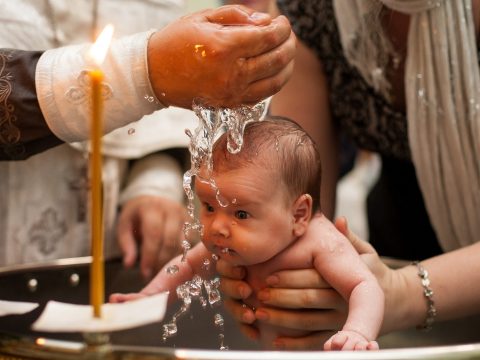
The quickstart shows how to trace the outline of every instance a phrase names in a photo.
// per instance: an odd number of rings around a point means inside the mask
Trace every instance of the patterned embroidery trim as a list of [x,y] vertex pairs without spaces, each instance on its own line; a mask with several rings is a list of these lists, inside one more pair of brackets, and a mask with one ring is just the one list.
[[[72,86],[66,91],[65,95],[68,101],[74,104],[80,104],[84,103],[89,100],[90,79],[88,74],[88,70],[82,70],[77,78],[77,82],[78,86]],[[103,99],[107,100],[113,97],[113,90],[110,84],[102,81],[102,85],[101,94]]]
[[17,144],[20,140],[20,131],[14,124],[17,119],[14,113],[15,108],[13,104],[9,103],[8,100],[12,92],[12,83],[14,79],[13,75],[9,72],[6,71],[7,62],[13,56],[9,53],[0,53],[0,143],[8,145]]
[[40,214],[38,221],[33,224],[28,232],[28,235],[30,239],[30,244],[36,246],[43,255],[47,256],[57,251],[57,247],[60,242],[67,232],[67,226],[65,221],[57,211],[50,207],[49,207]]

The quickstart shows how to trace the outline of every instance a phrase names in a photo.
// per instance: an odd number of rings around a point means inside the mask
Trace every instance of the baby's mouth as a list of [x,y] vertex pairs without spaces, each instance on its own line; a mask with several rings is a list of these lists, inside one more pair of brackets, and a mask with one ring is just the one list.
[[220,256],[224,255],[228,255],[232,256],[232,255],[236,254],[235,250],[234,250],[230,248],[226,247],[215,246],[216,253]]

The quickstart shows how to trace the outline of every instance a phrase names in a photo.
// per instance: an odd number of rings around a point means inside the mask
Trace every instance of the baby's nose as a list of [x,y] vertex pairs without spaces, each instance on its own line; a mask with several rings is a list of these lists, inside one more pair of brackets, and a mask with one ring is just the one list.
[[220,235],[224,237],[228,237],[230,232],[230,223],[227,217],[222,215],[217,215],[213,221],[211,225],[210,229],[213,234],[211,235]]

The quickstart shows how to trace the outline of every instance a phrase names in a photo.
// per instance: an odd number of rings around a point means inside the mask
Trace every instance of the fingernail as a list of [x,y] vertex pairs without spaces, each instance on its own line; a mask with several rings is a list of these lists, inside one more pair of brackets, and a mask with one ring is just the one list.
[[248,324],[252,324],[255,320],[255,316],[253,315],[251,311],[245,311],[242,315],[242,321]]
[[270,291],[265,289],[263,289],[257,293],[257,296],[258,300],[263,301],[268,301],[270,298]]
[[263,20],[271,17],[268,14],[260,12],[255,12],[251,14],[250,17],[253,20]]
[[277,285],[279,283],[279,279],[277,275],[271,275],[267,277],[266,282],[268,285],[273,286]]
[[256,319],[261,320],[263,321],[268,320],[268,313],[262,310],[257,310],[255,313],[255,315]]
[[245,299],[250,295],[248,290],[245,286],[241,286],[240,284],[239,289],[239,293],[242,299]]

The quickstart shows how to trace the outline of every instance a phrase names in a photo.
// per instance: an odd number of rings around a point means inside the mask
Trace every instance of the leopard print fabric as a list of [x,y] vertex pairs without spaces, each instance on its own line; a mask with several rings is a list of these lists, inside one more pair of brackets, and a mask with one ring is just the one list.
[[348,136],[350,136],[358,147],[379,153],[383,155],[406,160],[410,159],[407,124],[405,113],[395,110],[388,101],[366,83],[357,70],[349,64],[344,56],[331,0],[276,0],[280,11],[290,19],[295,35],[317,54],[323,65],[328,80],[331,111],[334,120]]

